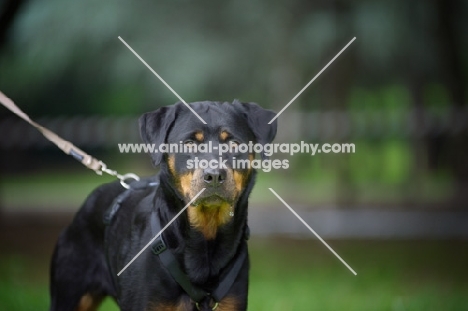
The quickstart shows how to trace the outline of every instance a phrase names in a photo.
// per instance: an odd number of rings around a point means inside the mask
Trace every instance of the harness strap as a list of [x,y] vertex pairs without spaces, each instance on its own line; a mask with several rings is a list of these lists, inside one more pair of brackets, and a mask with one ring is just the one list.
[[[150,187],[156,187],[160,184],[157,178],[151,177],[153,178],[147,178],[140,180],[135,180],[128,184],[128,188],[125,186],[126,190],[119,194],[114,200],[110,206],[104,213],[102,222],[105,226],[104,235],[104,244],[108,245],[109,236],[108,235],[109,226],[111,225],[114,218],[118,211],[119,211],[122,204],[130,195],[133,191],[144,190]],[[116,280],[113,276],[112,281],[114,288],[118,288]],[[109,257],[107,254],[106,259],[108,266],[110,266]],[[117,302],[120,300],[116,297]]]
[[[167,268],[171,275],[174,279],[195,302],[199,302],[209,295],[207,292],[200,288],[193,285],[190,281],[188,277],[184,272],[180,266],[177,260],[171,251],[167,251],[167,247],[161,235],[155,240],[152,246],[152,252],[159,257],[164,266]],[[154,235],[158,233],[161,227],[156,212],[153,211],[151,214],[151,227]]]
[[103,218],[103,222],[106,226],[110,225],[116,213],[117,213],[121,206],[122,202],[124,202],[127,197],[131,194],[132,190],[130,187],[129,189],[127,189],[116,197],[112,203],[110,208],[105,212]]
[[[210,293],[192,284],[187,274],[184,272],[179,263],[173,254],[167,247],[161,234],[153,243],[151,248],[153,253],[158,256],[163,264],[168,270],[174,279],[184,290],[194,302],[199,303],[206,297],[212,297],[215,303],[220,302],[226,295],[232,286],[240,271],[246,259],[247,255],[246,251],[241,252],[241,255],[237,257],[234,264],[227,274],[222,278],[217,287],[212,293]],[[152,213],[150,222],[153,235],[155,235],[160,231],[161,227],[158,216],[154,210]],[[246,239],[247,237],[248,227],[246,227]]]
[[232,286],[240,271],[244,263],[247,256],[247,252],[243,251],[237,258],[234,264],[227,274],[223,278],[216,289],[211,293],[211,297],[212,296],[216,302],[220,302],[227,294]]
[[[214,291],[210,293],[199,287],[192,284],[188,276],[183,270],[174,254],[167,248],[162,235],[160,235],[153,243],[151,247],[152,252],[159,257],[162,263],[166,268],[174,279],[197,305],[202,302],[204,298],[213,298],[215,305],[214,310],[219,302],[224,298],[232,286],[246,260],[247,254],[245,250],[236,258],[232,267],[222,278]],[[119,210],[122,204],[131,194],[134,191],[147,189],[149,187],[157,187],[160,183],[154,179],[146,179],[131,182],[128,189],[121,193],[115,198],[110,207],[104,214],[103,218],[103,222],[107,227],[111,224],[114,217]],[[157,212],[152,210],[150,218],[151,231],[153,236],[160,232],[161,226]],[[244,236],[246,240],[249,238],[249,227],[246,225]],[[107,241],[107,233],[105,237]]]
[[128,198],[133,191],[143,190],[152,187],[156,187],[160,184],[157,180],[151,179],[145,179],[141,180],[136,180],[127,185],[130,187],[128,188],[117,196],[112,203],[110,207],[104,214],[103,219],[103,223],[107,226],[111,224],[114,217],[120,208],[122,203]]

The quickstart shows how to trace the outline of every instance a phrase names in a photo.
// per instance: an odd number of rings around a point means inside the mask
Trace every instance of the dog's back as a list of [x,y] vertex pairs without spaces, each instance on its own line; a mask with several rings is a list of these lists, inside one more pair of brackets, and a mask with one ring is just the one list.
[[124,190],[117,181],[110,184],[103,185],[92,192],[76,215],[72,223],[60,234],[53,256],[51,266],[51,311],[91,310],[99,305],[103,297],[107,295],[115,296],[116,292],[110,275],[104,250],[104,236],[106,227],[103,222],[104,213],[110,206],[114,197]]

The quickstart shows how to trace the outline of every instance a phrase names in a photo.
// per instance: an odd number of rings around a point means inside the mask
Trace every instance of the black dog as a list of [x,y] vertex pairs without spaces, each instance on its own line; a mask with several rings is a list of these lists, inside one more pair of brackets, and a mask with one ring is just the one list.
[[[117,182],[101,186],[90,195],[75,217],[71,225],[60,235],[51,263],[51,311],[96,310],[105,296],[112,296],[123,310],[246,310],[247,306],[249,261],[246,240],[248,236],[247,215],[248,197],[254,185],[256,171],[247,167],[233,168],[231,163],[234,158],[250,161],[256,156],[252,153],[224,153],[222,159],[228,167],[199,169],[187,167],[188,160],[219,160],[218,152],[206,153],[198,152],[152,153],[152,161],[155,166],[160,165],[160,173],[154,177],[132,183],[130,189],[126,190]],[[235,101],[231,103],[209,102],[198,102],[189,104],[208,124],[203,124],[182,102],[145,114],[140,119],[141,135],[145,143],[160,145],[164,143],[191,147],[210,142],[214,150],[221,144],[229,144],[233,146],[251,141],[260,144],[270,143],[276,135],[277,123],[267,124],[276,114],[255,104]],[[117,275],[147,243],[183,209],[204,187],[205,189],[187,209],[171,224],[158,239],[118,276]]]

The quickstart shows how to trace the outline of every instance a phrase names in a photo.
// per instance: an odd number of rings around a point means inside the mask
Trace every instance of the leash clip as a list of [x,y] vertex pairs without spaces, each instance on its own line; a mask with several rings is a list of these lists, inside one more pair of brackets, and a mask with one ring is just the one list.
[[131,179],[139,182],[140,178],[138,175],[137,175],[133,173],[129,173],[122,175],[117,172],[117,171],[109,169],[106,164],[101,161],[99,161],[100,166],[101,164],[100,170],[95,172],[99,175],[102,175],[103,172],[112,176],[116,177],[120,180],[120,184],[126,189],[130,189],[130,184],[126,181]]
[[128,174],[120,175],[120,173],[117,177],[119,178],[120,182],[120,183],[124,188],[129,189],[130,189],[130,185],[125,181],[131,179],[138,181],[140,180],[140,177],[133,173],[126,173]]

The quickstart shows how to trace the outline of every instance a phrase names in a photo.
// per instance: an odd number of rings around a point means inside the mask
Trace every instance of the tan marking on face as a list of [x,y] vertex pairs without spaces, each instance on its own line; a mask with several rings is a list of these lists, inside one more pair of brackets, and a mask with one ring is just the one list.
[[168,167],[170,172],[174,177],[175,175],[175,156],[173,155],[169,155],[168,162]]
[[220,137],[221,141],[225,141],[229,135],[230,134],[226,131],[222,131],[220,134]]
[[219,206],[205,206],[201,204],[197,206],[190,206],[188,209],[188,215],[189,221],[192,227],[201,232],[207,240],[211,240],[215,238],[217,233],[218,228],[229,221],[231,217],[229,214],[231,207],[231,205],[226,202],[222,202]]
[[102,301],[102,298],[97,298],[88,293],[84,295],[83,295],[80,300],[78,305],[75,310],[76,311],[97,311]]
[[195,138],[198,142],[202,142],[204,140],[204,136],[203,132],[199,131],[195,133]]
[[169,155],[168,162],[168,166],[170,174],[174,177],[176,185],[178,189],[181,194],[187,197],[190,197],[192,191],[191,186],[193,175],[193,173],[191,172],[178,176],[175,170],[175,156],[173,155]]
[[230,296],[227,296],[219,302],[218,307],[216,310],[219,311],[234,311],[238,310],[240,304],[238,300],[234,297]]
[[244,174],[235,170],[233,172],[234,183],[237,194],[238,196],[242,190],[244,186],[245,178]]
[[187,173],[180,176],[178,181],[177,182],[179,189],[180,192],[186,197],[192,197],[192,183],[193,175],[192,171]]

